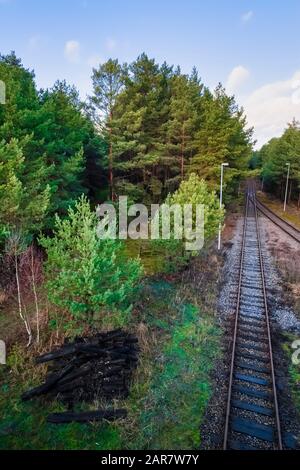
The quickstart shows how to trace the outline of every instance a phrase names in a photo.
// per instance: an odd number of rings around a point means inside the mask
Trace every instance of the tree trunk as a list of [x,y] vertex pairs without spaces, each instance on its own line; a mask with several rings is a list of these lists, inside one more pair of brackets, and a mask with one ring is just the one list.
[[283,182],[281,182],[280,187],[280,198],[283,202],[284,200],[284,196],[285,198],[284,191],[284,186]]
[[40,338],[40,334],[39,317],[40,317],[39,313],[38,296],[37,298],[36,286],[34,270],[33,248],[33,244],[31,247],[30,253],[31,251],[31,271],[32,287],[34,296],[36,312],[36,332],[37,330],[36,337],[36,342],[39,343]]
[[32,339],[32,335],[29,323],[28,322],[25,315],[23,315],[22,308],[21,294],[20,285],[19,275],[18,266],[18,257],[16,252],[16,250],[14,254],[15,262],[15,274],[17,286],[17,295],[18,301],[19,315],[20,317],[24,323],[28,337],[28,341],[27,346],[31,345]]
[[184,124],[182,128],[181,145],[181,177],[182,181],[184,177],[184,157],[185,143],[185,139]]
[[290,185],[288,197],[288,201],[289,203],[291,199],[292,189],[293,182],[291,179],[290,181]]

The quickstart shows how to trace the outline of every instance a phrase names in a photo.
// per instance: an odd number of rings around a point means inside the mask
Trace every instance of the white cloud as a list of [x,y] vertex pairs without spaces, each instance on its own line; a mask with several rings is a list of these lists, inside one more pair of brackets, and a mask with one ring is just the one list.
[[240,65],[234,67],[230,73],[227,79],[226,86],[226,88],[229,94],[235,93],[247,79],[248,78],[250,74],[248,70],[244,66]]
[[253,17],[254,14],[252,10],[249,11],[244,13],[241,17],[242,22],[245,23],[249,22]]
[[65,43],[64,52],[65,56],[67,60],[73,63],[78,63],[80,60],[80,44],[78,41],[74,40],[70,40]]
[[294,117],[300,121],[300,70],[294,73],[291,77],[285,80],[269,83],[255,90],[248,96],[241,100],[247,116],[248,124],[255,127],[255,137],[258,141],[258,148],[273,137],[280,136],[286,126]]
[[106,39],[106,48],[111,51],[115,49],[117,45],[117,41],[113,38],[110,37]]

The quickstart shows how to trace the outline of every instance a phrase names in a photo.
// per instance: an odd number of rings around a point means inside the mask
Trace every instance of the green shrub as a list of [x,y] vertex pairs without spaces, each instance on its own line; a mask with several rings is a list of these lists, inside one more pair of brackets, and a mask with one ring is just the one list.
[[41,245],[45,248],[47,253],[46,270],[48,295],[51,303],[70,314],[70,319],[64,319],[64,326],[73,330],[79,325],[83,328],[87,323],[92,324],[98,323],[101,327],[107,324],[115,326],[124,324],[128,319],[135,290],[141,274],[141,266],[139,260],[127,260],[121,242],[116,240],[102,240],[98,238],[96,231],[97,217],[91,210],[87,200],[83,195],[76,204],[74,209],[70,208],[68,212],[68,218],[63,220],[56,215],[54,236],[40,239]]
[[[193,225],[193,231],[196,231],[196,209],[197,205],[204,205],[204,243],[210,242],[217,233],[220,223],[222,223],[224,216],[224,208],[220,209],[218,197],[214,191],[209,190],[207,183],[193,172],[187,180],[183,181],[178,190],[168,196],[165,202],[170,207],[177,204],[182,207],[186,204],[191,204],[193,209],[192,217]],[[176,271],[186,264],[191,254],[198,254],[198,252],[193,252],[185,250],[185,239],[175,239],[174,217],[171,213],[171,240],[155,240],[153,243],[164,249],[165,255],[165,267],[166,271]]]

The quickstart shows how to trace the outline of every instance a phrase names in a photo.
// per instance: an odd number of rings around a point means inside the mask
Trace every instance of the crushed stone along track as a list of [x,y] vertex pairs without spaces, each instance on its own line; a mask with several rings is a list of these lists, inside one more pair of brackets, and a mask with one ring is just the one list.
[[261,203],[257,198],[256,200],[256,206],[259,211],[266,217],[270,220],[277,226],[292,238],[299,243],[300,243],[300,230],[285,220],[280,217],[268,208],[265,204]]
[[256,202],[255,193],[249,188],[246,199],[243,234],[239,268],[238,291],[235,318],[227,404],[223,448],[227,449],[246,450],[257,449],[283,449],[272,352],[271,336],[265,282],[264,267]]

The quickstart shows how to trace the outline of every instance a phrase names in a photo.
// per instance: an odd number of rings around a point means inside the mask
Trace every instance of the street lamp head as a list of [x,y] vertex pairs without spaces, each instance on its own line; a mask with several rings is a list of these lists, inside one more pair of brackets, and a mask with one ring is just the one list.
[[229,163],[222,163],[222,166],[227,166],[225,167],[229,166]]

